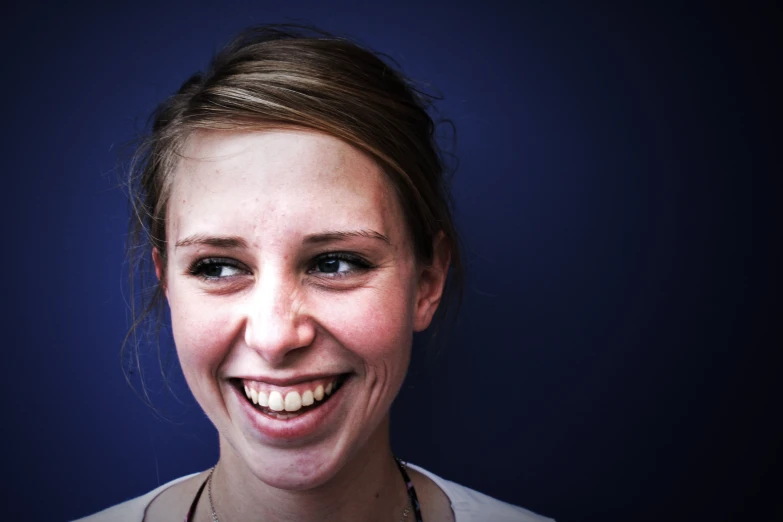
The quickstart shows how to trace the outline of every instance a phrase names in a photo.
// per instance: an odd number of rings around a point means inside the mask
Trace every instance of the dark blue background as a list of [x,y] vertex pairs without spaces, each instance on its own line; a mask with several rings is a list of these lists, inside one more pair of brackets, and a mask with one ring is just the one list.
[[154,375],[154,354],[145,358],[154,402],[170,421],[160,421],[127,386],[120,370],[119,350],[127,325],[124,243],[127,215],[123,192],[115,187],[122,146],[142,128],[150,111],[241,27],[262,22],[305,21],[352,36],[395,59],[410,76],[443,92],[442,114],[456,123],[460,164],[454,187],[467,254],[468,282],[463,312],[444,352],[434,360],[419,346],[416,367],[393,412],[393,434],[396,453],[445,477],[561,520],[742,520],[769,513],[780,500],[780,254],[780,196],[775,190],[781,170],[780,54],[773,39],[780,28],[774,7],[717,8],[710,6],[587,7],[580,3],[538,2],[512,8],[510,2],[402,2],[369,4],[265,1],[162,3],[22,3],[2,10],[3,211],[5,276],[3,519],[61,520],[86,514],[147,491],[171,478],[210,467],[217,457],[216,434],[175,372],[176,402]]

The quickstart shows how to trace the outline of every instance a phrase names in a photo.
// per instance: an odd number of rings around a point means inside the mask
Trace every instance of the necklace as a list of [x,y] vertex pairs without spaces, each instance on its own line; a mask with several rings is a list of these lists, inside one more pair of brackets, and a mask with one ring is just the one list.
[[212,476],[216,467],[217,466],[213,466],[210,472],[209,476],[207,480],[208,488],[208,496],[210,508],[211,510],[212,522],[219,522],[219,520],[215,510],[212,495]]
[[[406,485],[408,489],[408,501],[401,515],[400,522],[404,522],[410,513],[413,506],[415,496],[415,492],[411,493],[413,487],[409,480],[405,471],[406,463],[396,458],[395,459],[406,481]],[[208,497],[211,514],[212,522],[220,522],[214,506],[212,491],[212,477],[216,467],[214,465],[210,470],[210,472],[206,482],[207,483]]]
[[[402,522],[407,518],[410,512],[413,503],[413,499],[409,492],[408,497],[408,501],[402,513],[400,520]],[[395,457],[395,462],[396,460],[398,467],[402,470],[403,477],[406,482],[406,486],[408,481],[405,470],[406,466],[406,463]],[[412,484],[410,487],[412,488]]]

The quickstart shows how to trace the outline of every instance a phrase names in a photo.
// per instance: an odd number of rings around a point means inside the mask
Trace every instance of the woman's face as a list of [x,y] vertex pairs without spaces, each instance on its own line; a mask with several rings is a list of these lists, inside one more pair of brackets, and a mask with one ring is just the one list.
[[336,474],[360,449],[385,442],[385,420],[408,367],[413,332],[427,328],[440,298],[448,255],[442,256],[439,269],[418,266],[396,194],[376,163],[367,155],[336,138],[305,130],[254,132],[200,132],[189,138],[175,174],[168,208],[166,265],[155,251],[156,270],[163,281],[171,311],[174,338],[185,377],[196,399],[220,432],[222,452],[228,450],[256,476],[276,487],[299,489],[317,486]]

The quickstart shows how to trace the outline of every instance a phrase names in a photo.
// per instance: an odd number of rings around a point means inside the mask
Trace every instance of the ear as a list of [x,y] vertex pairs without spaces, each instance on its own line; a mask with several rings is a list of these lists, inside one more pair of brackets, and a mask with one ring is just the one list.
[[165,296],[168,300],[168,290],[165,279],[165,262],[157,248],[153,248],[152,252],[153,264],[154,262],[156,276],[164,291]]
[[451,260],[451,250],[443,232],[439,232],[433,242],[433,259],[431,264],[420,268],[418,277],[416,298],[414,308],[414,331],[419,332],[424,330],[429,326],[441,300]]

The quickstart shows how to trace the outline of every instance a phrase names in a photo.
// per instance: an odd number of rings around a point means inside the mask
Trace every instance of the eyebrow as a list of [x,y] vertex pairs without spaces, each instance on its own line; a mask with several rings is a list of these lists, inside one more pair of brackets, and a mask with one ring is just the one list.
[[375,239],[381,240],[390,245],[392,244],[388,237],[376,231],[370,230],[355,230],[353,231],[331,231],[310,235],[305,237],[304,242],[306,244],[315,244],[333,241],[338,241],[347,240],[356,237]]
[[175,248],[186,246],[200,245],[217,247],[222,248],[237,248],[235,249],[247,248],[248,244],[243,238],[236,236],[208,236],[201,234],[195,234],[178,241],[175,245]]

